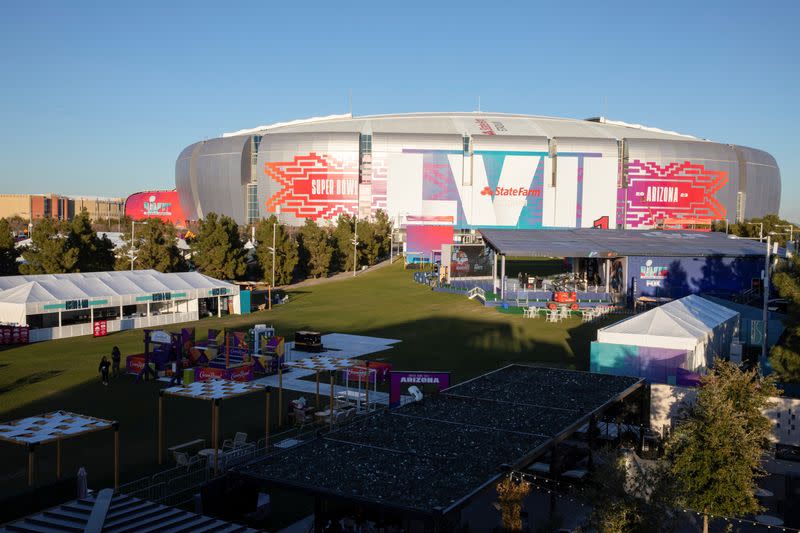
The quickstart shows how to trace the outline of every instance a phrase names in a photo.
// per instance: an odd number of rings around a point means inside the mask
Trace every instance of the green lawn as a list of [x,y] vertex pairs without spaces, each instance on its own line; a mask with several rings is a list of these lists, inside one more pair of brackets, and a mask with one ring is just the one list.
[[[372,357],[392,362],[396,370],[451,370],[456,382],[512,362],[532,362],[583,369],[588,368],[588,346],[599,324],[584,325],[576,317],[556,325],[503,313],[456,294],[437,293],[412,281],[412,274],[397,263],[356,278],[289,291],[291,301],[272,310],[241,316],[207,319],[194,324],[199,338],[213,327],[243,328],[256,323],[274,324],[278,333],[291,338],[295,330],[310,328],[326,332],[340,332],[402,339],[395,348]],[[113,334],[105,338],[82,337],[41,343],[0,351],[0,420],[8,420],[58,409],[65,409],[120,421],[123,484],[154,470],[157,385],[150,383],[133,384],[131,377],[120,378],[107,388],[98,383],[97,366],[101,355],[110,353],[112,346],[118,345],[124,355],[143,351],[143,333],[139,330]],[[111,435],[98,434],[64,444],[64,473],[72,475],[79,465],[87,465],[92,487],[111,480]],[[167,445],[209,434],[206,404],[170,398],[167,402]],[[236,430],[245,429],[255,438],[263,433],[263,399],[239,398],[222,407],[223,436],[231,437]],[[25,456],[23,448],[0,443],[0,497],[23,491]],[[45,445],[40,452],[38,479],[43,483],[51,482],[55,452]],[[178,332],[179,324],[168,328]]]

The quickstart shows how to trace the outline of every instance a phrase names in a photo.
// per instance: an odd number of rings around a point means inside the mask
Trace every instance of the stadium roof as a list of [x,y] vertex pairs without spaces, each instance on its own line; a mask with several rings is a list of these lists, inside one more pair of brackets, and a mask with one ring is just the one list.
[[164,273],[152,270],[119,271],[11,276],[0,277],[0,303],[30,304],[92,298],[148,295],[153,293],[177,291],[194,291],[218,288],[228,289],[232,295],[239,291],[235,285],[206,276],[198,272]]
[[55,532],[100,531],[107,533],[127,531],[152,531],[173,532],[202,531],[212,533],[252,532],[257,530],[175,508],[121,494],[114,495],[109,501],[105,491],[100,491],[99,497],[95,494],[63,504],[0,527],[0,532]]
[[596,374],[568,370],[511,365],[455,386],[421,401],[368,416],[330,433],[238,469],[239,474],[273,485],[302,490],[311,494],[337,498],[425,515],[445,514],[463,506],[482,490],[499,480],[509,468],[523,469],[552,446],[588,422],[590,415],[601,413],[613,403],[637,391],[645,383],[639,378]]
[[765,244],[752,240],[732,238],[720,232],[681,231],[673,230],[606,230],[590,228],[575,229],[538,229],[530,230],[486,229],[480,230],[485,243],[498,253],[506,256],[529,257],[591,257],[606,258],[636,256],[695,257],[714,256],[739,257],[754,256],[764,256],[766,251]]
[[661,129],[609,120],[604,117],[582,119],[501,113],[477,112],[437,112],[355,116],[349,114],[324,116],[265,125],[222,134],[224,138],[256,134],[325,132],[362,133],[424,133],[450,135],[498,135],[560,138],[579,137],[615,139],[627,138],[664,139],[694,142],[709,142],[705,139]]

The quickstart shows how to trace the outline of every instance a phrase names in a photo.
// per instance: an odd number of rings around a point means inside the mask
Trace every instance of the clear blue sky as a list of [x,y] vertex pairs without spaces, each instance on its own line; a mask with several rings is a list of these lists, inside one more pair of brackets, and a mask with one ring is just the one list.
[[174,188],[174,161],[182,148],[197,140],[265,123],[347,111],[347,92],[352,89],[354,114],[424,111],[473,111],[480,95],[482,110],[584,118],[600,115],[763,149],[775,156],[783,173],[782,214],[800,223],[800,153],[797,97],[800,92],[799,39],[800,2],[666,2],[652,8],[648,2],[452,2],[246,2],[106,2],[6,0],[0,10],[0,192],[53,192],[70,194],[123,195],[145,188]]

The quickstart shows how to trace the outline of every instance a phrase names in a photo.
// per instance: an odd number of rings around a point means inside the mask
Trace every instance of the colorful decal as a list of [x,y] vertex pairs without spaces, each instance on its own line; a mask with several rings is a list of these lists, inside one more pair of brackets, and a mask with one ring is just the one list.
[[729,181],[727,172],[706,169],[703,165],[695,164],[689,161],[668,164],[662,167],[656,163],[633,160],[628,167],[628,188],[618,190],[618,225],[624,224],[625,228],[655,227],[661,220],[668,218],[685,218],[713,220],[726,218],[726,209],[716,198],[716,193]]
[[185,223],[185,217],[181,208],[178,194],[176,190],[169,191],[148,191],[131,194],[126,200],[125,205],[125,212],[126,216],[134,220],[142,220],[150,218],[158,218],[176,225],[181,225]]
[[390,371],[390,391],[389,408],[399,407],[401,398],[401,392],[411,386],[421,387],[427,385],[431,385],[435,387],[437,391],[448,388],[450,383],[450,372],[392,371]]
[[264,172],[283,187],[267,200],[266,206],[269,212],[275,213],[280,205],[281,211],[295,214],[298,218],[331,219],[341,214],[356,214],[358,206],[358,164],[343,162],[329,155],[312,153],[302,156],[295,156],[293,160],[288,162],[266,162]]
[[644,263],[646,264],[640,266],[640,279],[645,281],[645,286],[650,287],[663,287],[663,282],[667,277],[669,273],[669,269],[668,266],[658,265],[654,265],[653,260],[649,259]]
[[434,252],[441,252],[442,244],[452,244],[454,236],[454,230],[452,225],[407,225],[406,250],[407,254],[415,254],[427,258],[431,256]]
[[596,229],[609,229],[609,216],[603,216],[593,221],[593,225],[592,227]]

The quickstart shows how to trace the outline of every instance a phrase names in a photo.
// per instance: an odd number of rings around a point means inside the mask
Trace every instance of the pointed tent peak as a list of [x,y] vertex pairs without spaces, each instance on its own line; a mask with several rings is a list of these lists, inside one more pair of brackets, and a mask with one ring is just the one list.
[[38,301],[55,299],[53,295],[49,292],[36,281],[30,281],[21,285],[0,292],[0,301],[11,303],[25,303]]
[[703,339],[710,335],[715,327],[737,316],[737,312],[696,295],[690,295],[683,298],[670,302],[601,329],[603,333],[620,334],[644,335],[664,337]]

